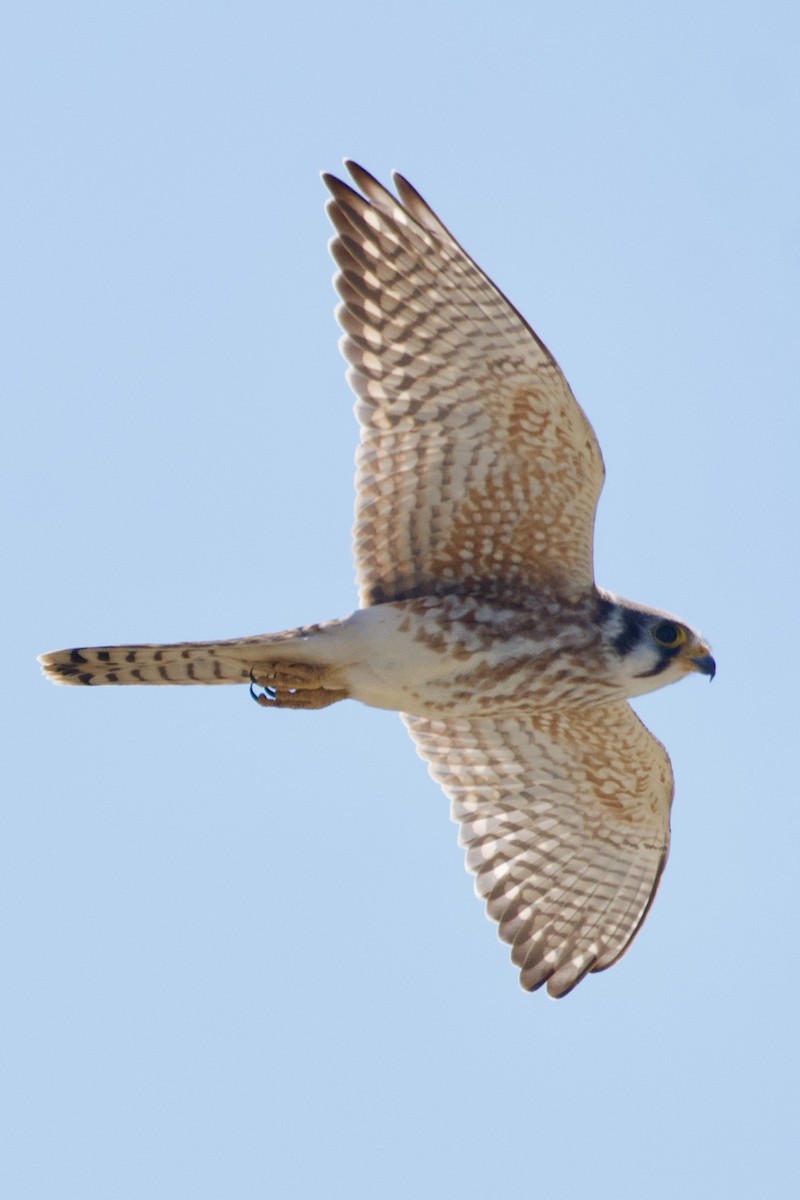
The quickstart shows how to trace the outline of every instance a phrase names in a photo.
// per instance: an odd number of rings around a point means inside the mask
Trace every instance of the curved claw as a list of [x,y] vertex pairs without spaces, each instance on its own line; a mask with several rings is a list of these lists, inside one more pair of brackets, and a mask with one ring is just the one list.
[[268,706],[274,702],[276,698],[276,693],[274,689],[266,687],[262,693],[256,692],[256,683],[252,668],[250,674],[250,685],[249,690],[251,698],[260,706]]

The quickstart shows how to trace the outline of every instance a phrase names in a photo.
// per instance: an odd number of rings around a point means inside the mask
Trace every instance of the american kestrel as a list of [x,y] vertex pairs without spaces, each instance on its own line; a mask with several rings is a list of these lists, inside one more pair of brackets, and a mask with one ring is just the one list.
[[627,700],[696,672],[713,677],[716,667],[704,638],[676,617],[623,600],[594,584],[592,526],[605,471],[594,433],[553,357],[523,318],[465,252],[413,187],[395,174],[396,198],[354,162],[346,163],[360,192],[327,174],[341,328],[361,437],[357,455],[354,543],[361,608],[345,619],[268,635],[214,642],[79,648],[42,655],[44,671],[64,684],[247,684],[263,708],[317,709],[347,698],[399,712],[420,754],[450,799],[477,888],[519,968],[522,987],[562,997],[585,976],[615,963],[634,938],[654,897],[668,854],[673,778],[668,755],[631,709]]

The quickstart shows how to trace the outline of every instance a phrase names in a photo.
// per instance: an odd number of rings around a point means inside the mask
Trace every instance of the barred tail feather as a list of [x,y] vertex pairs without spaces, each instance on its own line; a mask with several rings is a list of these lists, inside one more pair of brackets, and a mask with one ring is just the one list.
[[38,657],[45,675],[55,683],[69,685],[144,685],[240,684],[249,682],[253,671],[264,658],[280,658],[286,642],[293,640],[302,631],[292,631],[281,634],[224,641],[168,644],[147,644],[66,649],[44,654]]

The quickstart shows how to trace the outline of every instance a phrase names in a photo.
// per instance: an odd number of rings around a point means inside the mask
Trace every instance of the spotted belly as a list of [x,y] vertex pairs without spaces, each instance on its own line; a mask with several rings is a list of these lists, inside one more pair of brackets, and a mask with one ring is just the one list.
[[351,648],[345,674],[349,695],[369,705],[424,716],[475,716],[496,712],[529,712],[540,707],[555,708],[606,702],[619,696],[617,681],[598,670],[597,638],[575,619],[557,622],[540,615],[448,597],[387,604],[361,610],[340,627]]

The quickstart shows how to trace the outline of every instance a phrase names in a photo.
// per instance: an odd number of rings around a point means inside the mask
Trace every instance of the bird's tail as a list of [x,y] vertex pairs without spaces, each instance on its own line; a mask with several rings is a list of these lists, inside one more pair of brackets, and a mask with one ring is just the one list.
[[247,683],[258,674],[264,663],[284,660],[302,663],[315,660],[309,642],[319,643],[313,636],[321,628],[317,626],[248,638],[193,643],[149,644],[73,648],[42,654],[39,659],[45,675],[55,683],[69,685],[148,685],[235,684]]

